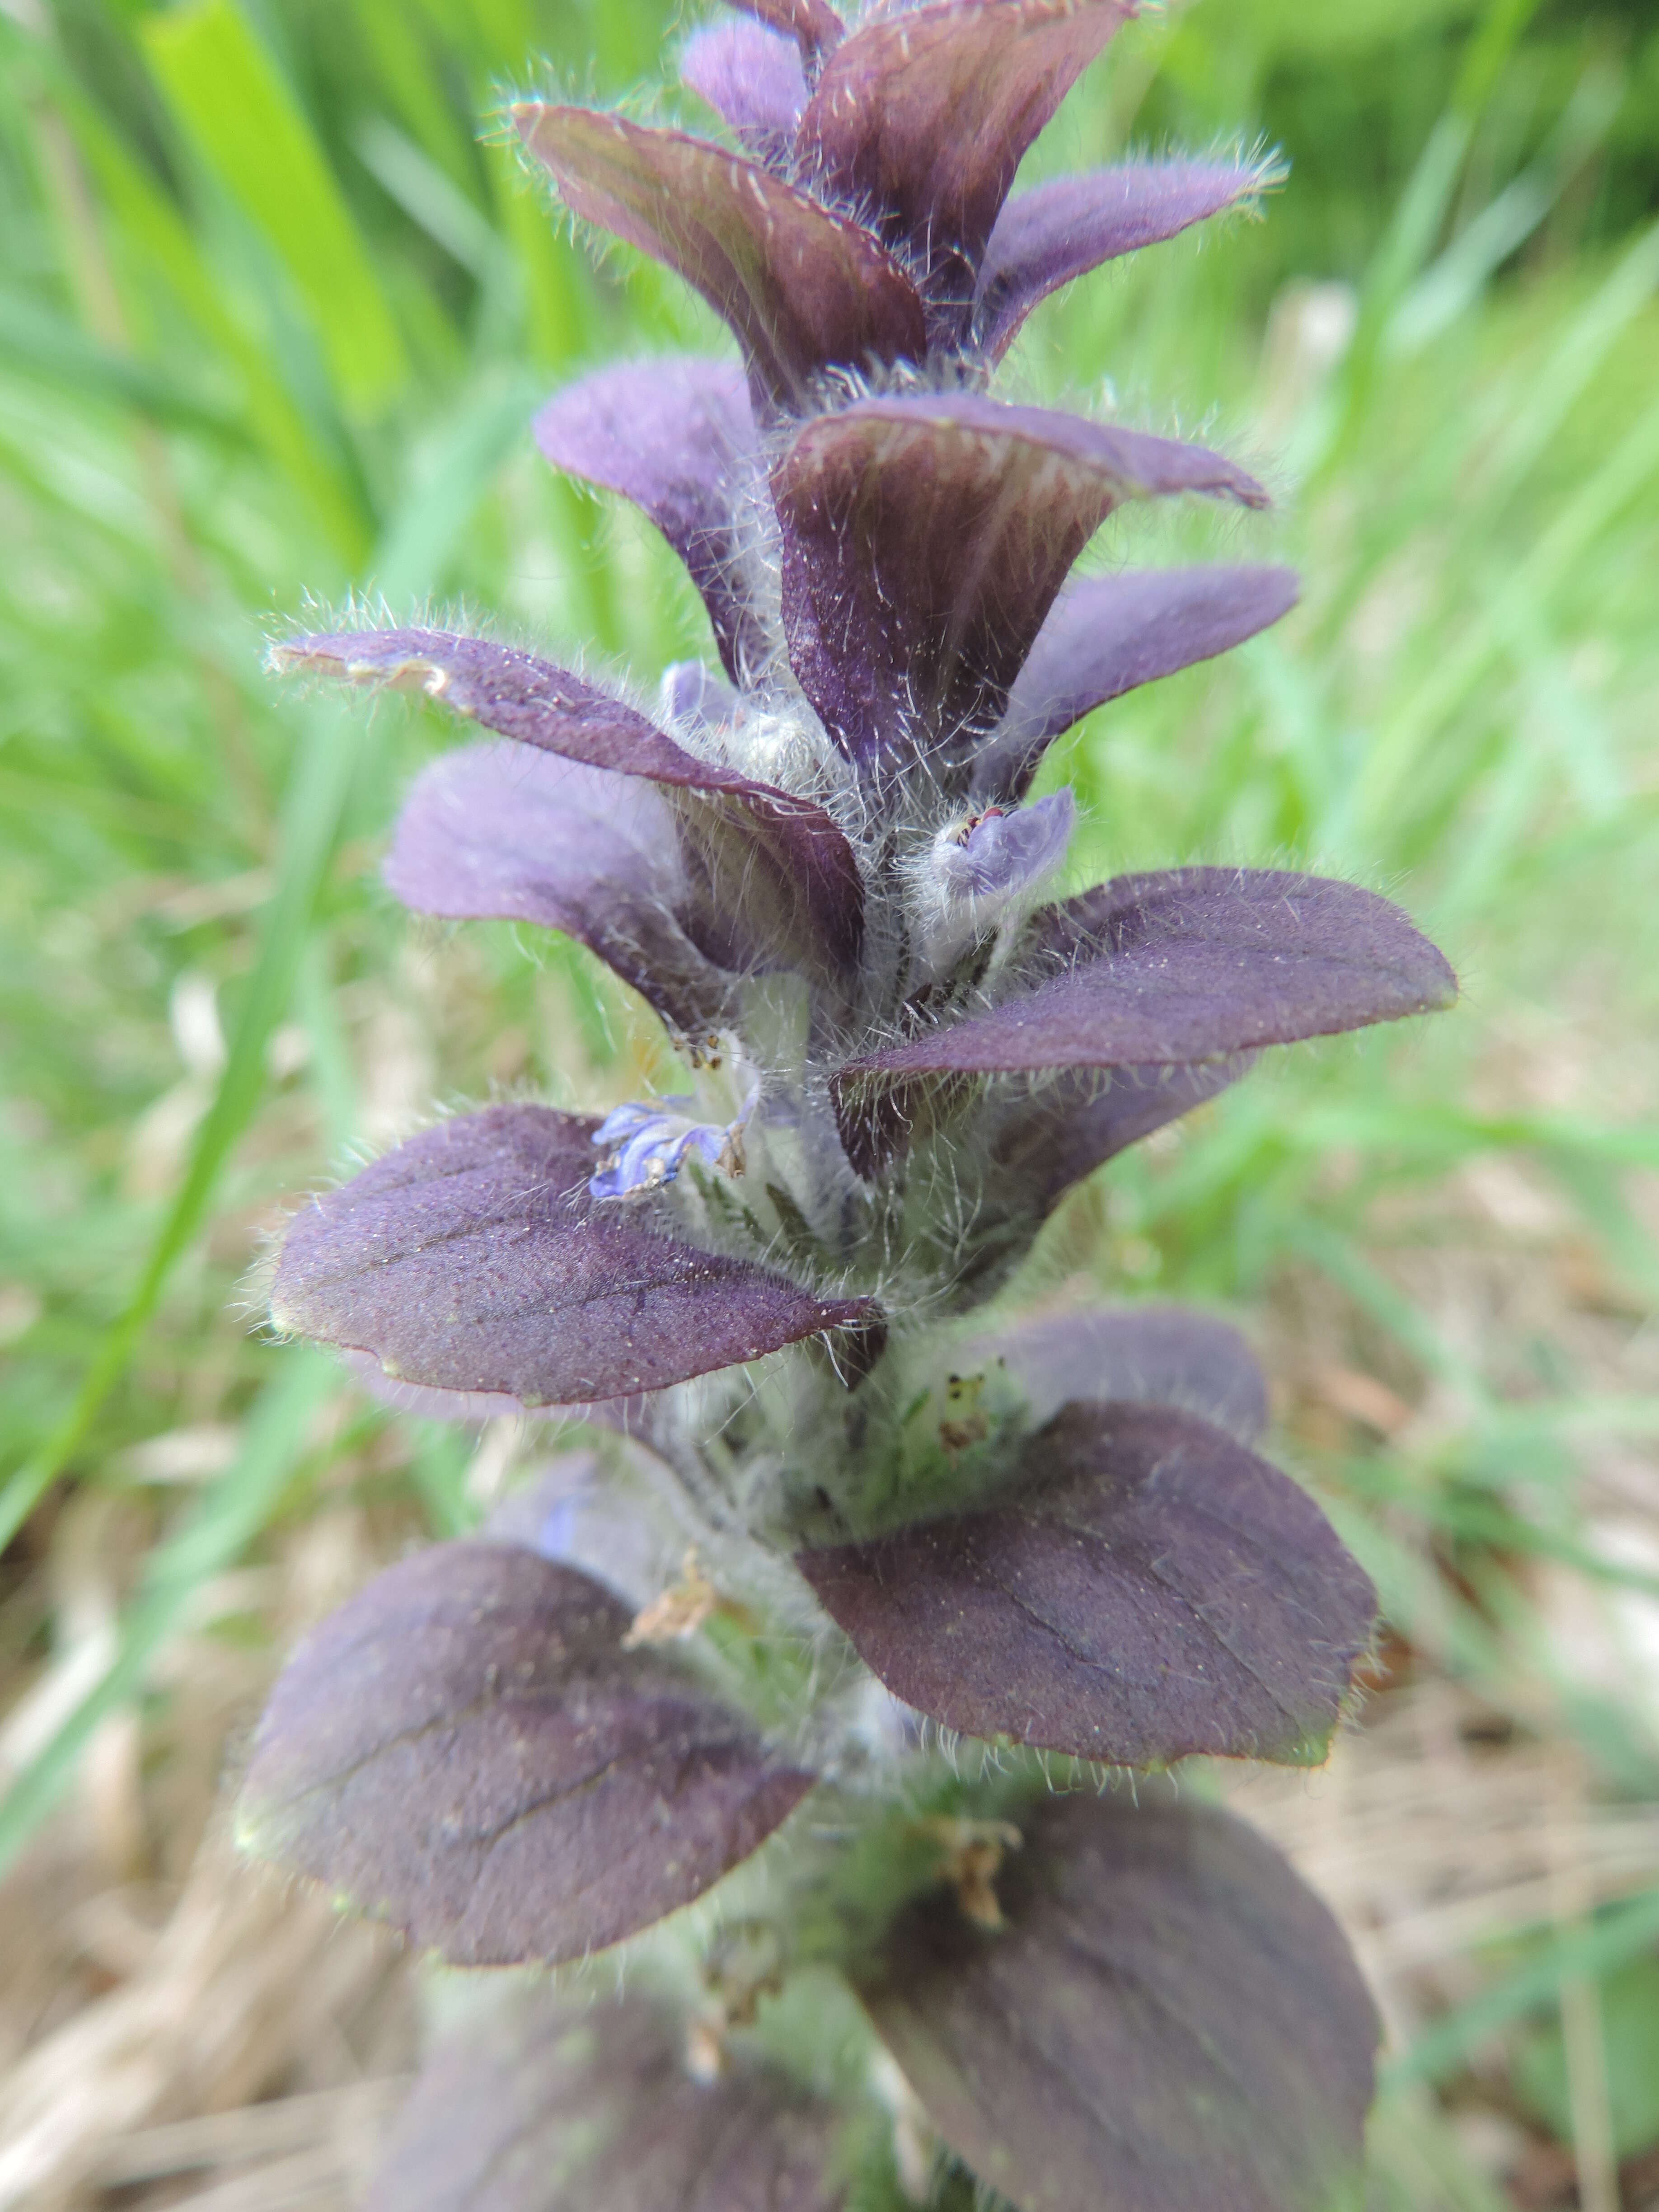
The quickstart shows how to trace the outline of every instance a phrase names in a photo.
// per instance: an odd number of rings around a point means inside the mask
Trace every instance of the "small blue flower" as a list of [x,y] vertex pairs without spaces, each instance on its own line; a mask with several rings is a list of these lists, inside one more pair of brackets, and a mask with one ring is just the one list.
[[589,1180],[588,1191],[594,1199],[623,1199],[647,1195],[675,1179],[686,1158],[694,1152],[711,1166],[738,1171],[741,1165],[741,1137],[746,1114],[726,1126],[699,1123],[673,1109],[693,1103],[689,1097],[670,1097],[653,1105],[629,1101],[609,1114],[590,1141],[605,1154],[599,1170]]
[[1012,809],[994,806],[941,827],[923,856],[916,877],[913,981],[939,981],[974,944],[1027,909],[1065,855],[1075,821],[1074,799],[1068,787],[1025,806]]
[[992,807],[939,833],[932,854],[940,889],[951,903],[972,902],[995,912],[1030,888],[1063,859],[1076,817],[1071,789],[1066,787],[1017,811]]

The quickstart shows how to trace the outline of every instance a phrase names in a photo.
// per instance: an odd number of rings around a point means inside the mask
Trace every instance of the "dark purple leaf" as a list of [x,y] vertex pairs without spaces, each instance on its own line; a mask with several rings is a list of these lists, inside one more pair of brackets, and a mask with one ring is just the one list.
[[272,665],[282,673],[316,673],[425,696],[501,734],[596,768],[650,779],[670,787],[773,794],[731,771],[693,757],[624,702],[526,652],[485,639],[418,629],[387,629],[304,635],[283,641],[273,650]]
[[397,2124],[368,2196],[367,2212],[835,2212],[844,2193],[831,2179],[837,2116],[773,2071],[738,2063],[708,2086],[689,2079],[668,2026],[641,2000],[586,2006],[542,1989],[515,1986],[498,1992],[481,2018],[477,2008],[433,2051]]
[[811,64],[820,52],[834,48],[843,39],[845,27],[842,17],[823,0],[730,0],[730,3],[744,10],[773,30],[794,37],[804,60]]
[[1000,1737],[1110,1765],[1161,1765],[1196,1752],[1301,1764],[1321,1759],[1375,1613],[1373,1590],[1311,1500],[1286,1477],[1206,1421],[1169,1407],[1073,1402],[1027,1444],[1015,1482],[983,1505],[867,1540],[798,1554],[798,1565],[861,1656],[895,1695],[946,1727],[981,1740]]
[[[993,1081],[991,1156],[1001,1180],[1004,1200],[1020,1214],[1043,1217],[1072,1185],[1134,1143],[1215,1097],[1249,1072],[1255,1055],[1244,1054],[1187,1066],[1117,1066],[1109,1069],[1065,1070],[1032,1080],[1002,1079]],[[902,1085],[892,1103],[872,1100],[868,1140],[870,1157],[878,1164],[903,1139],[903,1123],[896,1108],[904,1103]],[[1002,1088],[1014,1095],[994,1098]]]
[[1264,505],[1262,489],[1233,465],[1204,449],[1089,422],[1076,416],[958,393],[870,399],[807,422],[774,469],[773,489],[782,530],[782,616],[790,664],[842,751],[862,763],[906,740],[928,748],[994,723],[1071,567],[1099,524],[1127,498],[1192,491]]
[[798,156],[815,172],[822,188],[872,210],[888,242],[921,253],[928,265],[930,306],[965,308],[971,297],[975,269],[1024,153],[1083,70],[1134,9],[1133,0],[935,0],[935,3],[878,15],[848,37],[824,64],[798,133]]
[[853,1079],[836,1085],[839,1133],[854,1170],[872,1180],[896,1156],[977,1109],[976,1138],[985,1147],[994,1173],[984,1191],[987,1207],[1027,1220],[1044,1218],[1067,1188],[1118,1153],[1211,1100],[1249,1073],[1256,1055],[1243,1054],[1187,1066],[1116,1066],[976,1078],[957,1073]]
[[695,1036],[722,1024],[731,981],[703,957],[684,933],[693,901],[679,860],[673,809],[647,781],[565,761],[528,746],[500,742],[459,749],[434,759],[416,780],[400,815],[384,873],[395,896],[416,911],[448,917],[514,919],[557,929],[582,941],[647,1000],[675,1031]]
[[1036,917],[1033,927],[1053,973],[984,1012],[842,1067],[832,1082],[843,1125],[853,1136],[872,1118],[870,1100],[888,1085],[944,1075],[1027,1073],[1047,1068],[1145,1068],[1213,1062],[1263,1045],[1285,1043],[1443,1008],[1455,998],[1455,978],[1443,958],[1393,904],[1352,884],[1279,872],[1197,868],[1120,878]]
[[650,1390],[757,1357],[811,1335],[873,1319],[870,1300],[820,1301],[759,1267],[707,1253],[653,1230],[644,1212],[590,1200],[586,1182],[599,1163],[590,1139],[598,1121],[521,1103],[445,1121],[373,1164],[348,1184],[323,1194],[294,1218],[283,1244],[271,1302],[277,1327],[375,1356],[392,1378],[431,1389],[507,1394],[526,1406],[605,1401]]
[[1154,164],[1137,163],[1055,179],[1005,204],[987,243],[975,291],[973,324],[975,343],[994,360],[1000,360],[1032,308],[1058,288],[1110,259],[1170,237],[1261,191],[1264,173],[1260,165],[1180,161]]
[[697,896],[699,946],[722,967],[772,966],[785,959],[838,975],[855,967],[862,930],[862,888],[852,848],[825,811],[814,805],[688,752],[624,702],[529,653],[483,640],[420,629],[300,635],[275,649],[272,664],[283,672],[316,672],[425,694],[499,734],[592,767],[655,781],[671,795],[681,831],[682,860]]
[[1061,1308],[1035,1311],[1005,1328],[956,1342],[952,1364],[965,1373],[1000,1360],[1028,1398],[1028,1419],[1043,1424],[1070,1401],[1110,1401],[1165,1407],[1203,1417],[1247,1444],[1261,1433],[1269,1418],[1266,1383],[1252,1351],[1239,1331],[1224,1323],[1184,1308],[1149,1305],[1130,1309]]
[[741,143],[760,160],[774,167],[787,157],[806,95],[805,80],[796,44],[751,21],[711,23],[693,34],[681,52],[681,79],[720,116]]
[[1297,578],[1287,568],[1201,567],[1182,570],[1135,572],[1073,581],[1058,596],[1010,690],[1002,720],[974,761],[972,790],[982,800],[1003,803],[1022,797],[1050,741],[1097,707],[1129,690],[1225,652],[1281,618],[1297,600]]
[[514,107],[513,118],[529,152],[545,167],[571,210],[667,264],[703,295],[738,336],[760,394],[774,402],[805,404],[814,376],[826,364],[921,359],[927,343],[921,305],[908,276],[871,235],[765,170],[718,147],[673,131],[643,128],[616,115],[532,103]]
[[1143,1784],[1139,1804],[1089,1795],[1053,1800],[1028,1820],[1026,1846],[1006,1862],[996,1885],[1008,1925],[996,1933],[974,1926],[945,1891],[907,1909],[889,1932],[877,1978],[863,1993],[884,2040],[949,2146],[1020,2212],[1328,2212],[1358,2168],[1377,2038],[1376,2015],[1342,1933],[1325,1906],[1261,1837],[1231,1814]]
[[[535,418],[535,436],[546,458],[562,471],[626,497],[644,511],[683,561],[708,610],[723,664],[733,677],[763,649],[735,574],[738,556],[732,509],[755,446],[755,428],[743,371],[735,362],[678,356],[606,368],[557,393]],[[740,33],[750,26],[722,26],[726,33]]]
[[302,1643],[283,1673],[259,1726],[240,1802],[239,1837],[246,1848],[313,1879],[458,1966],[569,1960],[620,1941],[699,1896],[765,1840],[811,1786],[811,1777],[775,1760],[740,1717],[714,1701],[683,1665],[655,1650],[623,1649],[632,1610],[585,1576],[516,1546],[465,1541],[429,1548],[383,1573]]

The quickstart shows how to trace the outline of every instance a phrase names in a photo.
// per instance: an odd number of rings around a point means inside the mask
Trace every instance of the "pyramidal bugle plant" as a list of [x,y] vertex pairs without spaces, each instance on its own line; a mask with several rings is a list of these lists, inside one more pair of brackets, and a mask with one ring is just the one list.
[[1375,2014],[1339,1929],[1300,1880],[1180,1761],[1322,1759],[1372,1631],[1373,1591],[1310,1498],[1255,1452],[1266,1395],[1243,1340],[1215,1320],[1163,1307],[1018,1309],[1017,1267],[1060,1196],[1101,1163],[1237,1081],[1259,1050],[1447,1006],[1449,966],[1392,904],[1346,881],[1193,866],[1053,896],[1074,820],[1070,791],[1028,796],[1048,744],[1102,702],[1238,644],[1292,605],[1287,571],[1221,566],[1071,575],[1097,529],[1126,501],[1191,494],[1259,508],[1260,485],[1214,451],[992,396],[999,362],[1038,301],[1098,265],[1253,198],[1264,173],[1243,159],[1130,163],[1011,191],[1021,157],[1135,0],[926,0],[842,20],[824,0],[749,0],[689,39],[681,76],[717,119],[708,138],[547,100],[514,104],[510,125],[568,212],[672,268],[731,326],[733,355],[613,366],[555,396],[534,428],[555,467],[635,503],[681,556],[707,608],[719,665],[670,667],[653,708],[505,643],[429,629],[353,628],[285,641],[280,666],[427,694],[487,734],[420,775],[394,832],[387,878],[412,909],[541,924],[580,940],[656,1011],[684,1060],[684,1090],[590,1118],[520,1101],[442,1120],[295,1215],[276,1262],[272,1315],[435,1413],[579,1407],[586,1437],[471,1538],[430,1547],[378,1577],[292,1656],[252,1742],[240,1806],[242,1839],[457,1967],[525,1969],[466,1982],[374,2186],[374,2205],[516,2212],[790,2212],[998,2202],[1030,2212],[1315,2212],[1352,2188],[1372,2079]]

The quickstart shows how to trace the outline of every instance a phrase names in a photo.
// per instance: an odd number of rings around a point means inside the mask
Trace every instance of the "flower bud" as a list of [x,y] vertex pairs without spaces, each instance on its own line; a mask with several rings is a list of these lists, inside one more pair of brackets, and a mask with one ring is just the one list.
[[917,872],[915,981],[941,981],[970,946],[1005,922],[1023,914],[1064,857],[1076,817],[1073,794],[1066,787],[1027,806],[1012,809],[994,806],[949,823],[937,833]]

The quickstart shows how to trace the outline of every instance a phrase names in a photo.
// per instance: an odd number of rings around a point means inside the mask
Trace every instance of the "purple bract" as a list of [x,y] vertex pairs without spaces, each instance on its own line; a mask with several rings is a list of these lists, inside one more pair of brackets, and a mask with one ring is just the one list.
[[[1375,2017],[1329,1916],[1249,1830],[1192,1799],[1095,1792],[1103,1771],[1212,1755],[1304,1763],[1323,1756],[1372,1633],[1374,1593],[1311,1496],[1256,1452],[1267,1398],[1249,1346],[1221,1321],[1169,1308],[1063,1304],[987,1316],[1067,1188],[1121,1149],[1227,1090],[1263,1050],[1448,1006],[1453,973],[1398,908],[1355,884],[1272,870],[1172,867],[1062,895],[1078,810],[1065,785],[1030,795],[1049,745],[1105,702],[1241,644],[1291,610],[1297,579],[1273,565],[1075,571],[1094,535],[1131,502],[1188,496],[1260,510],[1265,490],[1227,454],[994,395],[996,364],[1047,296],[1099,265],[1257,198],[1271,163],[1174,160],[1103,167],[1012,192],[1021,159],[1134,0],[890,0],[845,17],[822,0],[751,0],[690,34],[679,69],[715,137],[534,100],[510,110],[526,160],[570,212],[677,272],[730,327],[727,353],[605,367],[549,398],[533,434],[554,467],[641,510],[680,558],[708,617],[708,650],[635,691],[512,645],[423,626],[296,634],[278,666],[423,696],[487,733],[424,769],[392,834],[386,878],[412,909],[544,927],[580,941],[661,1020],[684,1079],[591,1117],[518,1101],[441,1121],[295,1212],[273,1270],[272,1315],[429,1415],[583,1408],[590,1443],[501,1506],[484,1533],[393,1565],[298,1650],[259,1728],[241,1798],[244,1838],[459,1966],[563,1961],[628,1942],[629,2000],[587,2018],[548,1991],[513,1984],[482,2028],[441,2044],[370,2201],[433,2211],[822,2212],[983,2185],[1021,2212],[1316,2212],[1352,2178],[1370,2081]],[[769,2021],[811,2018],[830,2042],[787,2077]]]

